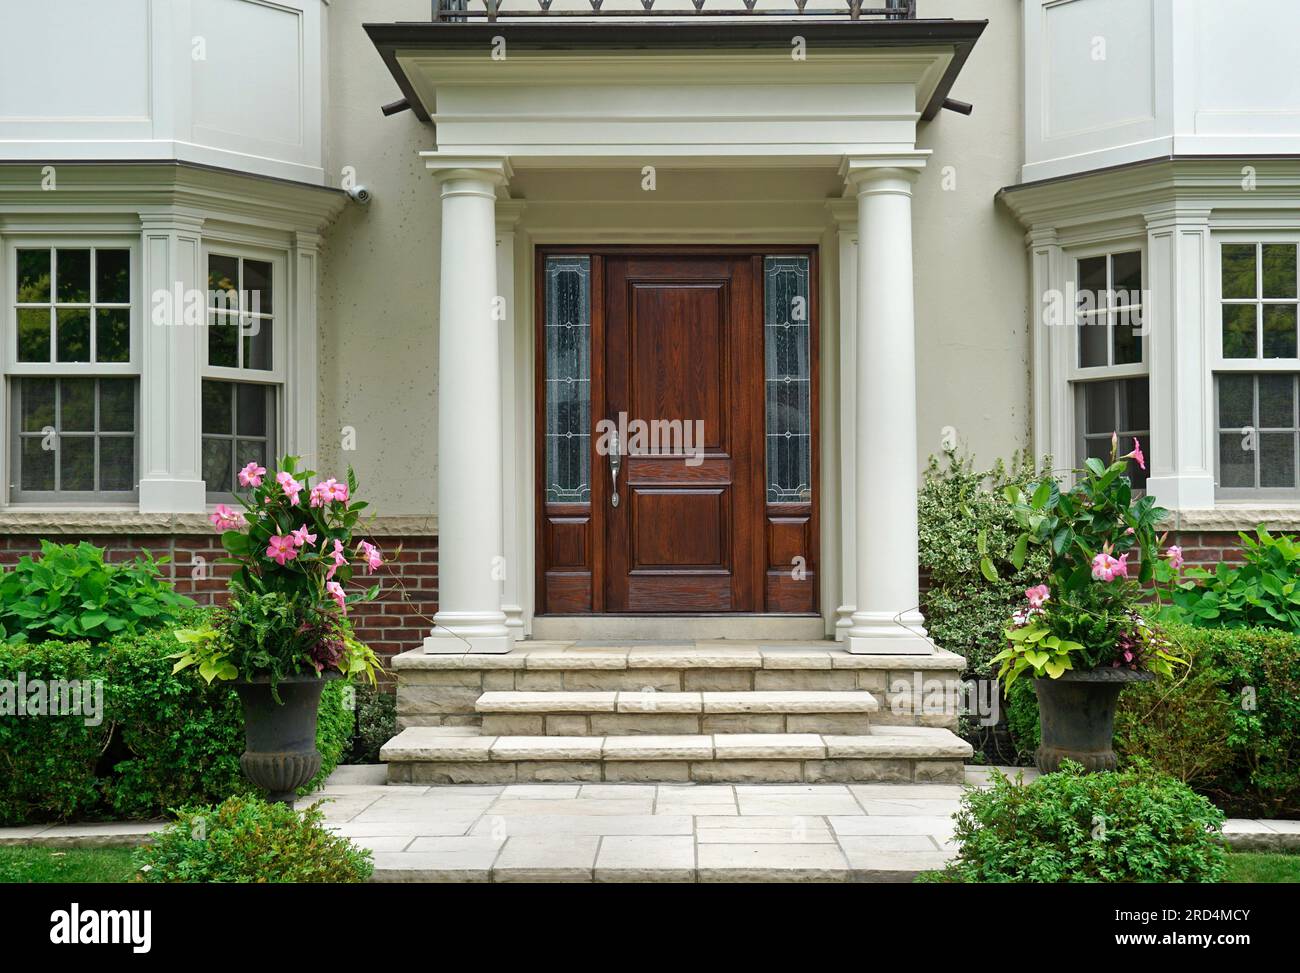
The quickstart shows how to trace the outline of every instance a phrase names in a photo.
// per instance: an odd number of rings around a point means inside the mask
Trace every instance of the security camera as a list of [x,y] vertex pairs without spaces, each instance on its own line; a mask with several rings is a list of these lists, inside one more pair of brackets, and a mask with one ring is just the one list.
[[351,199],[363,205],[368,205],[371,199],[371,192],[365,185],[356,185],[346,191]]

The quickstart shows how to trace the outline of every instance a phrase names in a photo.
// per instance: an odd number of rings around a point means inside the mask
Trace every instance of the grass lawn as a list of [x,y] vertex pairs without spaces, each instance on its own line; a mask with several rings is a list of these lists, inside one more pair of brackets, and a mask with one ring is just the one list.
[[64,849],[40,847],[0,847],[0,883],[122,883],[131,881],[136,871],[132,863],[132,848],[72,848]]
[[1229,854],[1228,861],[1228,869],[1225,881],[1232,883],[1300,883],[1300,854],[1250,853]]

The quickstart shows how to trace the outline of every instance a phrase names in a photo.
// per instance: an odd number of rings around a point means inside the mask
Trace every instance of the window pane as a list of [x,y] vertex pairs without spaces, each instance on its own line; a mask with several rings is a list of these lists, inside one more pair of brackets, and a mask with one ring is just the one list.
[[766,430],[767,454],[767,503],[809,502],[811,496],[811,393],[809,290],[809,259],[805,256],[766,257],[764,262]]
[[1263,322],[1264,358],[1293,358],[1297,356],[1296,305],[1267,305],[1263,305]]
[[1262,248],[1263,254],[1263,298],[1296,298],[1297,291],[1296,244],[1264,244]]
[[1142,339],[1140,333],[1141,323],[1140,316],[1142,311],[1134,309],[1117,312],[1113,312],[1114,320],[1112,328],[1113,346],[1113,364],[1133,364],[1142,362]]
[[127,436],[110,436],[99,439],[99,491],[129,491],[134,489],[136,484],[135,467],[135,438]]
[[213,254],[208,259],[208,270],[209,306],[223,310],[235,311],[239,309],[238,293],[239,279],[238,258]]
[[241,436],[265,436],[267,425],[267,389],[263,386],[245,383],[237,385],[236,433]]
[[1140,250],[1112,255],[1112,289],[1114,293],[1114,305],[1119,306],[1142,303],[1142,255]]
[[1127,379],[1121,382],[1120,397],[1121,416],[1118,425],[1120,429],[1136,431],[1148,430],[1150,426],[1149,413],[1149,379]]
[[208,362],[210,366],[237,367],[238,315],[210,314],[208,330]]
[[25,432],[38,432],[55,428],[55,380],[25,378],[19,380],[20,400],[21,430]]
[[100,431],[135,432],[135,379],[100,379],[100,410],[99,427]]
[[90,362],[90,311],[86,309],[72,309],[58,308],[57,313],[57,361],[62,362]]
[[202,442],[202,468],[207,492],[214,493],[230,492],[234,489],[231,453],[232,440],[224,438],[209,438],[205,437]]
[[1105,256],[1100,256],[1077,261],[1078,279],[1077,309],[1081,311],[1097,310],[1108,306],[1105,293],[1107,286],[1107,265]]
[[1082,315],[1078,319],[1079,337],[1079,367],[1105,366],[1109,363],[1107,353],[1107,314]]
[[1294,378],[1289,375],[1260,374],[1258,378],[1259,406],[1259,428],[1264,429],[1274,428],[1291,429],[1295,428],[1294,415]]
[[130,302],[130,284],[129,251],[124,249],[99,249],[95,253],[96,286],[95,297],[96,303],[120,303],[125,304]]
[[1218,379],[1219,403],[1219,425],[1221,429],[1241,430],[1254,425],[1254,410],[1253,406],[1254,384],[1253,376],[1245,375],[1225,374]]
[[21,445],[21,467],[20,490],[51,491],[55,490],[55,443],[51,442],[48,450],[42,437],[23,437]]
[[545,270],[546,460],[546,498],[551,503],[589,503],[591,492],[590,450],[590,258],[586,256],[556,256],[547,258]]
[[1257,296],[1256,279],[1256,246],[1252,244],[1224,244],[1222,248],[1222,297],[1226,299],[1253,299]]
[[250,462],[255,462],[260,466],[269,468],[267,447],[264,442],[255,440],[241,440],[236,441],[235,458],[235,470],[242,469]]
[[129,341],[130,337],[130,309],[109,309],[99,308],[94,311],[96,330],[96,361],[101,362],[128,362],[130,357]]
[[1251,304],[1243,305],[1224,305],[1222,309],[1223,331],[1222,335],[1223,347],[1223,357],[1228,358],[1256,358],[1256,305]]
[[93,436],[78,436],[60,435],[59,440],[59,459],[60,481],[59,490],[64,491],[82,491],[89,492],[94,490],[95,454],[95,440]]
[[1261,433],[1259,437],[1260,463],[1260,488],[1290,488],[1295,486],[1296,476],[1295,433]]
[[60,382],[60,419],[58,427],[60,432],[93,432],[95,428],[95,379],[65,379]]
[[90,249],[58,249],[56,269],[57,287],[57,300],[62,303],[90,303]]
[[1250,448],[1253,437],[1237,432],[1219,434],[1219,486],[1223,488],[1253,488],[1255,484],[1254,466],[1255,454]]
[[272,271],[270,262],[245,260],[243,267],[243,296],[245,303],[244,309],[253,313],[271,314],[273,310],[272,297]]
[[1095,434],[1108,434],[1117,429],[1115,410],[1115,382],[1090,382],[1083,385],[1085,402],[1084,427],[1086,433]]
[[232,397],[233,383],[204,380],[202,384],[202,431],[206,434],[215,434],[232,435],[233,409]]
[[47,249],[18,249],[17,254],[17,303],[49,303],[51,298],[50,284],[51,266],[51,252]]
[[243,328],[243,368],[266,370],[272,369],[271,343],[273,323],[270,318],[245,318]]
[[25,362],[49,362],[51,358],[51,312],[48,308],[26,309],[19,308],[17,312],[18,338],[18,360]]

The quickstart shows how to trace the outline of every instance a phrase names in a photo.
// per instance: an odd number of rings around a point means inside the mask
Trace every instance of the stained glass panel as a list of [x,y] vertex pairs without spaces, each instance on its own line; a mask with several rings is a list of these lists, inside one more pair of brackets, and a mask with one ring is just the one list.
[[805,256],[769,256],[764,259],[764,299],[767,503],[805,503],[811,501],[811,376],[809,284],[809,258]]
[[545,402],[546,498],[549,503],[589,503],[591,498],[591,383],[590,379],[591,261],[589,255],[548,256],[545,263],[545,312],[544,331],[546,388]]

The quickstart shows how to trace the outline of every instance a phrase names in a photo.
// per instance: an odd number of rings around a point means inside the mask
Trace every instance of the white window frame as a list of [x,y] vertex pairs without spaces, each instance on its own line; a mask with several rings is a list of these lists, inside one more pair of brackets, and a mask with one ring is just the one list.
[[[142,314],[142,269],[139,233],[119,232],[94,233],[49,231],[5,234],[0,252],[0,296],[4,338],[0,345],[0,363],[6,382],[0,412],[5,439],[0,468],[4,470],[3,497],[5,504],[25,508],[55,507],[59,508],[78,507],[112,508],[133,507],[138,503],[139,481],[142,471],[142,448],[144,419],[141,408]],[[74,492],[28,491],[25,497],[13,477],[16,469],[14,458],[18,446],[16,405],[17,385],[14,379],[31,378],[131,378],[136,380],[135,411],[135,487],[130,491],[80,491]],[[129,310],[130,355],[127,362],[22,362],[18,360],[17,292],[17,251],[28,249],[127,249],[131,279]],[[90,340],[93,348],[95,339],[93,323]],[[57,303],[55,294],[51,293],[51,303]],[[92,296],[95,283],[92,271]]]
[[[295,287],[289,271],[289,253],[280,249],[224,240],[218,236],[205,236],[202,248],[202,278],[206,291],[210,256],[237,257],[241,262],[248,260],[268,262],[272,266],[273,304],[270,314],[272,330],[272,369],[260,369],[211,365],[208,360],[207,303],[205,294],[204,333],[200,345],[200,388],[195,392],[199,397],[200,435],[202,439],[202,381],[211,380],[273,387],[275,404],[273,426],[268,432],[272,451],[284,452],[286,442],[288,402],[293,392],[289,387],[291,343],[288,331],[297,316],[290,310],[295,298]],[[205,483],[205,495],[209,504],[226,501],[234,496],[230,491],[213,489]],[[275,461],[277,456],[268,456],[268,469]],[[200,463],[202,459],[202,446],[200,442]],[[237,345],[242,347],[242,334]]]
[[[1215,498],[1226,502],[1277,501],[1300,504],[1300,456],[1297,456],[1296,486],[1292,488],[1225,488],[1220,486],[1220,443],[1219,376],[1226,373],[1257,375],[1271,373],[1300,374],[1300,336],[1298,336],[1297,356],[1286,358],[1263,358],[1262,331],[1257,330],[1256,358],[1228,358],[1223,355],[1222,332],[1222,310],[1224,303],[1222,284],[1223,249],[1225,245],[1255,244],[1289,244],[1297,247],[1297,275],[1300,279],[1300,229],[1233,228],[1212,230],[1210,271],[1206,283],[1209,379],[1212,404],[1211,427]],[[1262,296],[1262,247],[1257,250],[1255,304],[1267,302]],[[1296,303],[1300,317],[1300,280],[1298,280]],[[1280,303],[1292,303],[1291,299],[1276,299]]]

